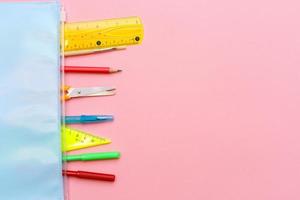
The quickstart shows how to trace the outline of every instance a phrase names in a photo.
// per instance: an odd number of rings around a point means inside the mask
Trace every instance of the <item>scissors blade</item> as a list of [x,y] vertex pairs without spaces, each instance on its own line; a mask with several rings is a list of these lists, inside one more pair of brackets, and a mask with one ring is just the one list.
[[69,91],[69,96],[72,97],[76,97],[93,96],[103,96],[114,95],[115,93],[115,88],[109,87],[87,87],[85,88],[73,88],[73,89]]

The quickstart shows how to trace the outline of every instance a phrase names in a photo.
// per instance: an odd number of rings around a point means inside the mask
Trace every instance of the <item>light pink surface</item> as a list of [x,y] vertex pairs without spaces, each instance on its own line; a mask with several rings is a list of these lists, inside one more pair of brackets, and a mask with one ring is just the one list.
[[123,73],[110,76],[102,75],[67,75],[67,83],[73,86],[116,86],[119,92],[115,97],[77,99],[67,102],[67,114],[91,114],[96,113],[113,114],[117,117],[114,123],[79,126],[74,126],[112,139],[113,144],[89,149],[80,152],[118,150],[122,152],[122,158],[117,161],[106,161],[70,164],[68,168],[113,173],[117,175],[116,183],[106,183],[69,178],[69,200],[154,200],[158,199],[173,200],[291,200],[300,199],[300,125],[299,121],[300,105],[300,20],[300,3],[296,0],[277,1],[271,0],[254,0],[250,1],[230,0],[188,0],[182,1],[162,0],[129,0],[125,1],[115,0],[106,1],[88,0],[81,1],[63,0],[70,21],[103,19],[136,15],[142,17],[145,27],[145,37],[143,45],[129,48],[125,51],[113,52],[67,59],[67,64],[95,66],[99,65],[122,66]]

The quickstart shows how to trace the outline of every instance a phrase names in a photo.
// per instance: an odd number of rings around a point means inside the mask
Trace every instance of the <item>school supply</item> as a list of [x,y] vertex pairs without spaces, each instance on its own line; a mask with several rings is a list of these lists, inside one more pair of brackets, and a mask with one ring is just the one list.
[[64,176],[70,176],[79,178],[88,179],[98,180],[103,181],[107,181],[111,182],[115,181],[115,175],[111,174],[97,173],[93,172],[81,171],[63,170],[62,172]]
[[64,119],[65,124],[77,124],[94,123],[98,123],[110,121],[114,121],[112,120],[114,119],[112,115],[83,115],[79,116],[65,116]]
[[63,161],[69,162],[72,161],[88,161],[101,160],[116,159],[120,158],[120,152],[101,152],[97,153],[89,153],[73,155],[63,155]]
[[111,141],[110,139],[92,135],[93,134],[86,133],[86,132],[71,128],[67,127],[68,126],[63,126],[62,129],[62,152],[76,150],[84,148],[90,147],[107,144],[111,143]]
[[109,67],[97,67],[79,66],[64,66],[64,72],[69,73],[67,72],[76,73],[92,73],[107,74],[121,72],[122,70]]
[[116,89],[112,87],[89,87],[77,88],[73,88],[70,86],[63,86],[62,89],[64,93],[63,98],[64,100],[68,100],[72,98],[81,97],[101,96],[106,96],[115,95],[115,93]]
[[129,45],[141,44],[143,37],[143,26],[140,17],[124,17],[126,18],[106,19],[107,20],[93,21],[80,22],[66,23],[64,25],[63,44],[62,44],[65,56],[87,54],[101,51],[108,50],[123,48]]

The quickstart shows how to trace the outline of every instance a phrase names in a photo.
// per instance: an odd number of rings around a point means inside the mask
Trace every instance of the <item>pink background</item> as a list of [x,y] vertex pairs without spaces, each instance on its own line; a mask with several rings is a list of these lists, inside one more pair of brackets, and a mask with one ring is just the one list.
[[117,119],[113,123],[78,126],[73,126],[99,135],[109,137],[114,142],[110,145],[87,149],[82,152],[117,150],[122,151],[122,159],[113,161],[80,162],[70,164],[68,168],[94,171],[114,173],[118,176],[115,183],[109,183],[76,179],[69,179],[68,185],[70,200],[96,199],[119,200],[152,200],[156,199],[189,200],[289,200],[300,199],[300,125],[299,121],[300,105],[300,57],[300,3],[296,0],[254,0],[250,1],[232,0],[187,0],[183,1],[159,0],[112,0],[108,1],[88,0],[63,0],[70,21],[92,20],[136,15],[142,17],[145,28],[145,38],[142,46],[131,47],[124,51],[112,52],[66,59],[66,64],[99,66],[103,65],[121,66],[123,73],[112,75],[67,75],[66,82],[73,86],[116,86],[119,92],[115,97],[75,99],[67,103],[67,114],[114,114]]

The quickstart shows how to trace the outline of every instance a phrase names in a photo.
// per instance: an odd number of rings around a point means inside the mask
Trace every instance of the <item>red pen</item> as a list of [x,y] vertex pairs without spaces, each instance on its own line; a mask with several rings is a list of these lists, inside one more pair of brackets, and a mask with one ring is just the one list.
[[93,172],[81,171],[63,170],[62,172],[64,176],[71,176],[79,178],[87,179],[91,179],[104,181],[108,181],[112,182],[115,181],[115,175],[111,174],[97,173]]
[[65,66],[64,68],[64,72],[68,72],[81,73],[102,73],[106,74],[119,72],[123,71],[119,69],[115,69],[110,67],[96,67],[80,66]]

